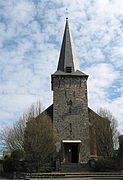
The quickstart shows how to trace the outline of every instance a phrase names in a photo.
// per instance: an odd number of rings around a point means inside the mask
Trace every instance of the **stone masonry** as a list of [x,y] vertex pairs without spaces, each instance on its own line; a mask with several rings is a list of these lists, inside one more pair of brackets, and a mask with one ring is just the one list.
[[88,162],[90,156],[89,127],[88,110],[87,89],[87,84],[86,86],[88,76],[86,75],[79,76],[75,75],[54,75],[56,74],[52,75],[52,80],[53,100],[53,125],[58,135],[61,140],[81,140],[79,156],[79,162]]

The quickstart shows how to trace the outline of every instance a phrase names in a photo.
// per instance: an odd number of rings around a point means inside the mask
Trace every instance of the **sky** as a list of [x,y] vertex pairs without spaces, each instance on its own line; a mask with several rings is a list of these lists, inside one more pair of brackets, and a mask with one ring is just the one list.
[[118,128],[122,135],[123,133],[123,123],[122,119],[123,115],[123,37],[123,0],[44,0],[0,0],[0,129],[11,125],[35,102],[40,99],[44,108],[52,104],[51,75],[56,71],[59,57],[65,24],[66,12],[67,7],[69,14],[67,15],[69,19],[69,23],[74,43],[75,48],[81,71],[89,75],[88,84],[88,99],[89,107],[95,111],[101,107],[110,110],[118,122]]

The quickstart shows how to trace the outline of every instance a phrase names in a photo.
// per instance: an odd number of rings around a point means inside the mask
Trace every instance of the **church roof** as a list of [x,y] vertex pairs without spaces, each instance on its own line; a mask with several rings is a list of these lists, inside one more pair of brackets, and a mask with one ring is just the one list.
[[64,34],[62,44],[60,55],[59,59],[58,66],[57,70],[59,70],[63,72],[67,72],[67,67],[68,69],[69,71],[71,68],[71,72],[77,72],[75,71],[80,70],[76,56],[76,55],[73,42],[69,26],[68,19],[69,18],[66,18],[66,22]]

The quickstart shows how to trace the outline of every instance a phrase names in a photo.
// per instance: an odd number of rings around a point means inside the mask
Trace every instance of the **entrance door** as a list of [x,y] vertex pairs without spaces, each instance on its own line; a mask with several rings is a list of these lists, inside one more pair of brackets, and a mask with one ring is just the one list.
[[72,144],[72,163],[78,163],[78,144]]
[[66,162],[71,163],[78,163],[78,143],[64,143],[64,148],[65,162],[68,163]]

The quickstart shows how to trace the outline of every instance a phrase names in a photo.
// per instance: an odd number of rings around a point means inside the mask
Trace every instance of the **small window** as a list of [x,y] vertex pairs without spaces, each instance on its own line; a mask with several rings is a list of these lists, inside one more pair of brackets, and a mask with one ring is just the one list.
[[72,71],[72,67],[66,67],[66,71],[67,73],[71,73]]
[[58,88],[60,88],[60,79],[59,81]]

